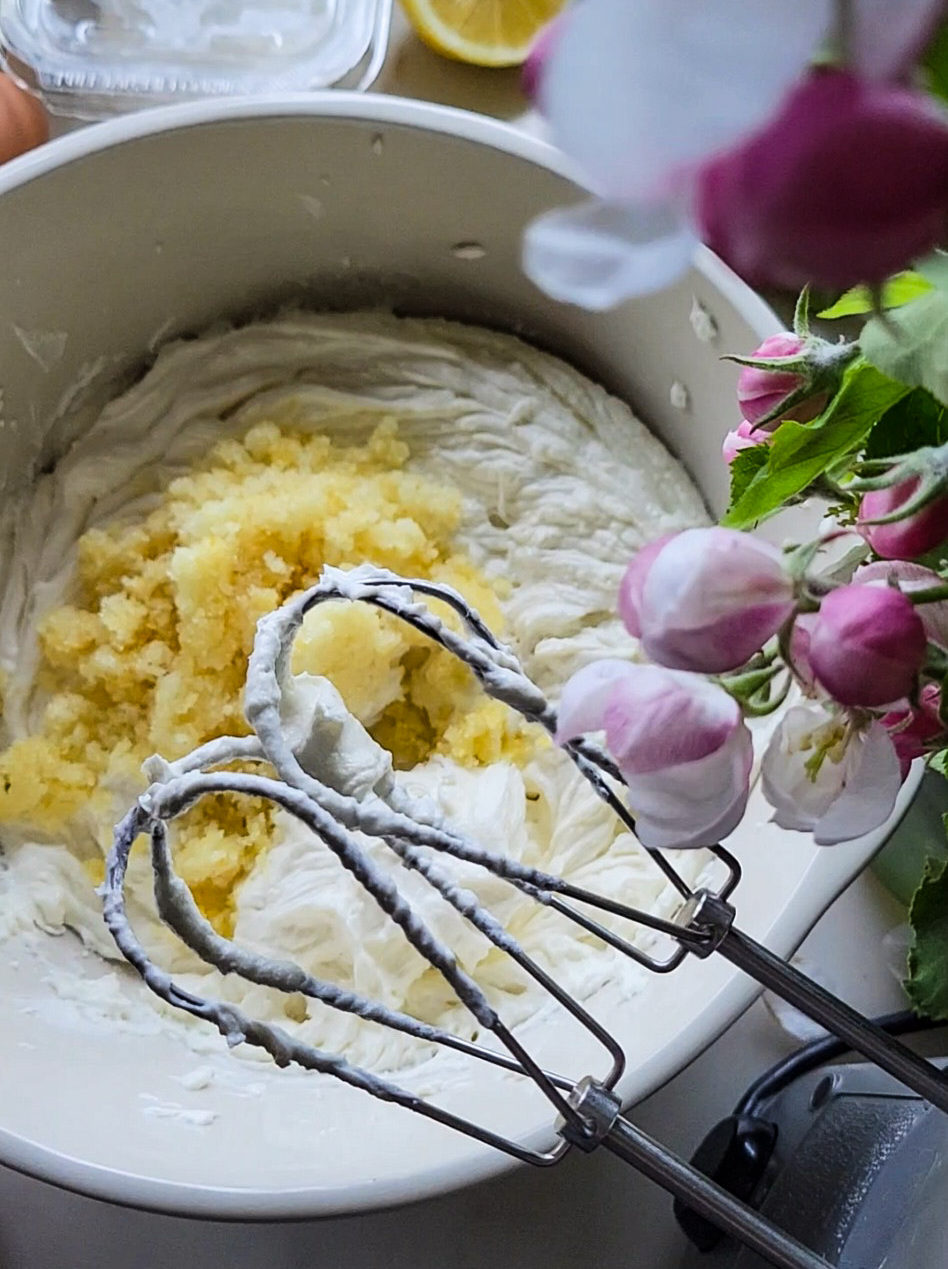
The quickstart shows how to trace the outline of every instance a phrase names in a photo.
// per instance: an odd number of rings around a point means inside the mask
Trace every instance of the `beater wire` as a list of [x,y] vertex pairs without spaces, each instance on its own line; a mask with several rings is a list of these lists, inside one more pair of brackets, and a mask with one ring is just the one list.
[[[487,908],[442,865],[447,858],[485,870],[652,972],[668,975],[690,954],[702,958],[717,953],[792,1003],[942,1110],[948,1110],[948,1077],[734,927],[731,899],[741,880],[740,863],[720,844],[709,850],[718,884],[691,887],[661,850],[644,851],[681,902],[672,918],[642,910],[491,850],[444,823],[432,803],[410,796],[394,779],[389,757],[351,720],[379,761],[354,776],[337,762],[338,735],[292,742],[285,717],[295,687],[289,664],[293,643],[307,613],[326,601],[363,602],[387,612],[467,664],[487,694],[555,738],[557,714],[507,645],[502,644],[460,594],[446,586],[364,566],[347,572],[326,568],[319,582],[260,620],[248,668],[244,710],[253,735],[213,739],[177,761],[150,758],[145,768],[152,783],[117,827],[102,889],[105,919],[119,949],[158,997],[216,1026],[230,1046],[245,1043],[264,1049],[280,1067],[293,1064],[334,1077],[376,1098],[402,1106],[524,1161],[543,1166],[556,1163],[572,1145],[588,1151],[602,1144],[783,1269],[828,1269],[824,1262],[623,1119],[616,1087],[625,1069],[625,1055],[616,1038],[530,955]],[[224,793],[266,799],[301,823],[337,860],[447,985],[478,1027],[497,1041],[497,1049],[310,974],[294,962],[263,956],[218,933],[200,911],[188,886],[175,872],[167,825],[206,796]],[[152,960],[130,926],[125,900],[125,882],[132,844],[143,834],[149,838],[158,916],[205,964],[259,986],[302,996],[433,1046],[440,1046],[528,1079],[557,1114],[558,1142],[548,1150],[535,1150],[330,1052],[325,1052],[231,1004],[185,991]],[[399,866],[417,876],[476,931],[509,958],[594,1039],[609,1063],[603,1077],[576,1079],[548,1071],[501,1018],[496,1007],[367,849],[366,841],[383,843]],[[606,753],[584,738],[562,746],[575,767],[624,827],[634,834],[635,818],[621,795],[621,773]],[[619,933],[598,917],[622,918],[666,945],[661,953]],[[459,616],[463,629],[457,632],[418,598],[436,599]],[[261,770],[219,770],[235,763],[260,765]]]

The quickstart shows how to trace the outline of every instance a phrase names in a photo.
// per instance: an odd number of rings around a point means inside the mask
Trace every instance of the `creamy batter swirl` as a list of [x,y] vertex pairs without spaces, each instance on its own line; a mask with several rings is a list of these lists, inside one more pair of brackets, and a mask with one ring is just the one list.
[[[622,403],[562,362],[506,335],[436,320],[408,320],[376,314],[293,315],[170,345],[138,384],[111,403],[52,473],[4,516],[13,543],[0,560],[0,666],[5,684],[3,724],[7,742],[30,734],[42,709],[36,630],[44,615],[69,598],[74,586],[76,543],[89,528],[144,516],[171,479],[186,472],[214,443],[267,421],[350,445],[365,445],[381,424],[392,424],[410,452],[407,469],[461,492],[457,546],[499,590],[508,639],[529,674],[553,699],[568,674],[598,656],[637,656],[637,649],[614,615],[617,585],[630,554],[658,534],[707,521],[700,497],[678,464]],[[237,893],[233,936],[250,948],[296,959],[306,970],[468,1035],[475,1024],[445,992],[444,985],[305,828],[278,813],[276,838]],[[395,775],[408,795],[430,798],[445,821],[486,846],[643,907],[667,912],[673,901],[649,861],[557,751],[547,746],[525,761],[466,767],[441,754]],[[307,1041],[383,1069],[397,1069],[421,1056],[416,1042],[320,1007],[216,976],[182,952],[150,918],[150,879],[143,862],[129,878],[150,943],[183,982],[235,1001],[250,1012],[294,1026]],[[113,955],[72,840],[49,843],[20,830],[5,832],[0,885],[0,930],[69,926],[102,955]],[[482,870],[457,864],[457,875],[536,958],[582,999],[613,979],[636,991],[641,974],[632,964]],[[397,867],[380,843],[370,848],[434,930],[516,1025],[543,1009],[543,996],[423,883]],[[689,853],[682,867],[695,875],[703,860]]]

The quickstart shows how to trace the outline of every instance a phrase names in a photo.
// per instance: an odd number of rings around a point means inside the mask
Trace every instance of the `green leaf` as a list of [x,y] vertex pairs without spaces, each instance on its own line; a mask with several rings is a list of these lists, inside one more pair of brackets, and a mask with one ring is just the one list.
[[928,280],[934,288],[944,291],[948,290],[948,251],[937,249],[917,265],[918,272]]
[[762,444],[739,451],[730,465],[730,502],[732,506],[738,502],[756,475],[767,463],[767,446]]
[[[899,307],[930,291],[934,285],[920,273],[912,271],[904,271],[887,280],[882,287],[881,305],[886,309]],[[832,305],[816,314],[821,319],[830,320],[872,312],[876,306],[871,292],[868,287],[858,286],[847,291]]]
[[907,453],[918,448],[940,445],[948,441],[948,409],[924,389],[916,388],[898,402],[879,420],[871,432],[866,445],[866,458],[883,458]]
[[922,64],[926,73],[926,86],[932,94],[948,102],[948,22],[944,22],[939,27],[925,54]]
[[909,912],[909,920],[915,936],[908,960],[909,977],[905,985],[908,996],[918,1012],[935,1019],[948,1019],[948,860],[928,859],[920,885],[913,896]]
[[929,757],[927,765],[931,769],[944,777],[948,778],[948,749],[938,751]]
[[866,359],[888,376],[914,387],[925,388],[942,403],[948,401],[948,288],[943,289],[936,284],[935,288],[914,302],[886,315],[884,319],[876,316],[867,322],[860,337],[860,347]]
[[802,338],[806,338],[810,332],[810,306],[811,302],[810,289],[808,284],[803,287],[798,297],[795,307],[792,326],[793,332]]
[[785,421],[776,431],[772,442],[766,448],[766,460],[732,504],[721,523],[730,527],[748,528],[777,511],[788,501],[801,494],[832,465],[860,448],[871,429],[886,412],[910,390],[905,385],[895,382],[860,358],[847,366],[841,387],[822,416],[810,424]]
[[868,544],[862,543],[851,548],[831,566],[820,570],[820,577],[831,584],[842,585],[851,582],[854,572],[861,564],[865,563],[869,550]]

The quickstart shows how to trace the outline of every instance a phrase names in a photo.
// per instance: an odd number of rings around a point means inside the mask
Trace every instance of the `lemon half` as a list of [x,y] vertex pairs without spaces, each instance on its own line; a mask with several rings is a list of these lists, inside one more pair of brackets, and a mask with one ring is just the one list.
[[437,52],[465,63],[488,67],[516,66],[524,62],[539,31],[566,6],[567,0],[402,0],[403,9],[419,36]]

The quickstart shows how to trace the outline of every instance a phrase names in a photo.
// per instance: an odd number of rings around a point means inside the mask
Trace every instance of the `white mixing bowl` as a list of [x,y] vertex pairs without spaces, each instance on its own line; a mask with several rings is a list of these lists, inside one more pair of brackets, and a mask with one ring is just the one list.
[[[70,435],[166,338],[289,300],[339,308],[380,302],[509,328],[558,352],[629,401],[688,468],[716,512],[727,497],[720,438],[734,419],[734,370],[720,354],[750,348],[777,328],[773,315],[745,286],[706,252],[680,286],[601,316],[553,304],[524,279],[519,267],[520,232],[532,216],[581,192],[554,151],[499,124],[441,107],[341,94],[317,98],[192,104],[119,119],[60,140],[0,171],[0,236],[6,264],[0,276],[0,383],[3,393],[0,493],[22,487],[38,467],[53,461]],[[337,1213],[416,1199],[496,1173],[509,1165],[506,1156],[325,1079],[241,1064],[223,1052],[212,1061],[231,1074],[196,1092],[176,1083],[199,1063],[183,1043],[116,1031],[56,1008],[40,960],[7,954],[0,962],[0,1162],[63,1186],[119,1202],[179,1213],[270,1218]],[[829,902],[870,857],[892,827],[829,851],[773,827],[758,794],[731,845],[746,870],[736,898],[741,927],[783,955],[793,949]],[[605,998],[595,1005],[627,1049],[630,1066],[619,1090],[629,1103],[642,1098],[683,1067],[752,1001],[756,985],[714,956],[655,981],[621,1012]],[[451,1095],[452,1109],[491,1121],[525,1143],[550,1145],[553,1117],[539,1100],[488,1071]],[[542,1056],[551,1066],[580,1076],[590,1056],[565,1035],[543,1041]],[[205,1128],[143,1113],[144,1105],[207,1109],[217,1117]],[[60,960],[95,974],[69,936],[55,945]],[[893,823],[911,797],[906,788]]]

